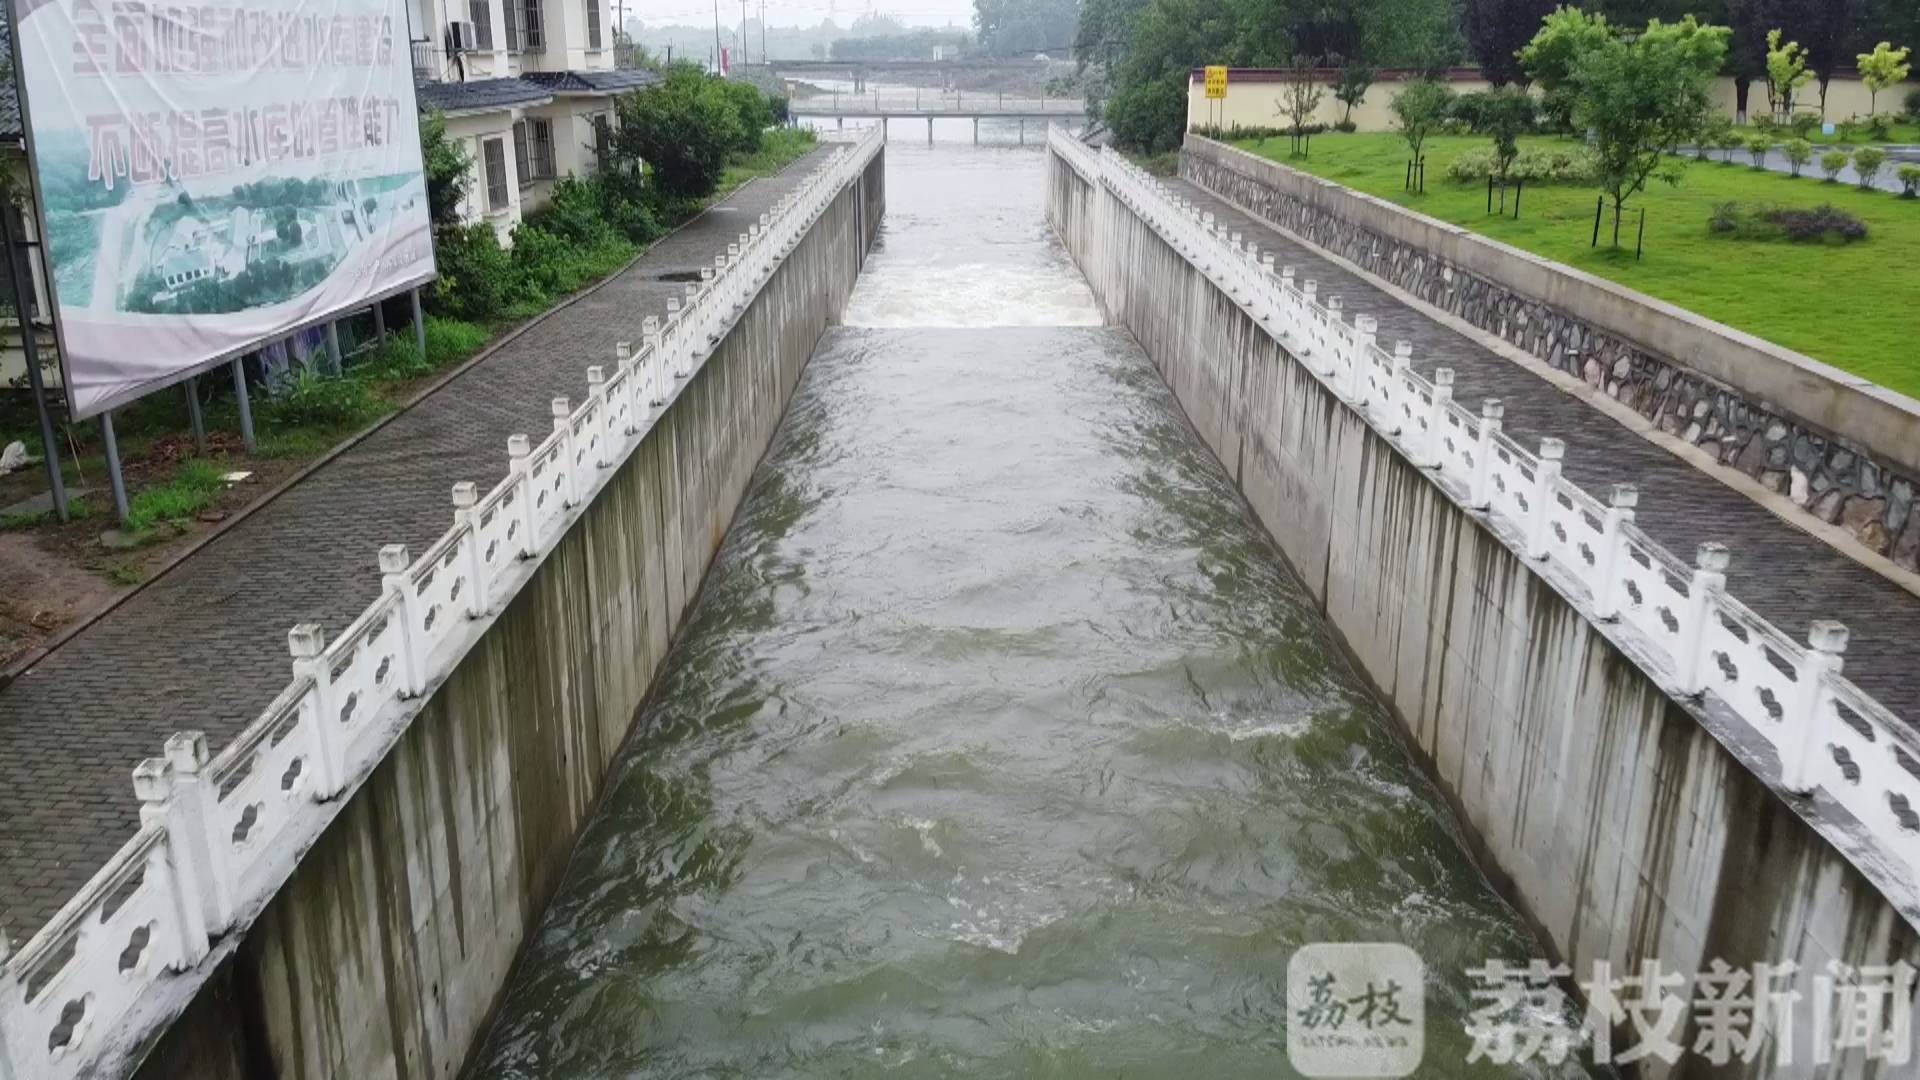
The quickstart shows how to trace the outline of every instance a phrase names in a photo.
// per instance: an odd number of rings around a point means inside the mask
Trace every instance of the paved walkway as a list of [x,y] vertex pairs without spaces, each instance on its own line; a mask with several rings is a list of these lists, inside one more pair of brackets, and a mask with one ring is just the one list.
[[221,748],[274,698],[292,676],[285,632],[297,622],[318,621],[332,638],[379,594],[377,550],[400,541],[418,553],[451,525],[450,487],[463,479],[487,490],[507,473],[507,436],[550,432],[550,399],[581,396],[589,363],[613,363],[618,340],[637,340],[644,315],[665,315],[665,300],[685,287],[659,278],[704,267],[808,171],[811,156],[774,178],[752,183],[652,249],[618,278],[527,332],[231,528],[73,638],[0,693],[0,928],[21,944],[62,906],[138,826],[130,770],[179,729],[202,729]]
[[[1889,157],[1878,173],[1873,186],[1881,190],[1897,194],[1904,190],[1904,186],[1897,176],[1900,165],[1920,162],[1920,155],[1914,147],[1888,147]],[[1815,144],[1813,161],[1802,167],[1800,179],[1805,180],[1811,185],[1824,185],[1824,173],[1819,164],[1819,156],[1836,148]],[[1778,148],[1768,151],[1762,168],[1776,173],[1791,174],[1794,166]],[[1858,186],[1858,173],[1849,163],[1836,177],[1836,183],[1849,186]],[[1752,155],[1743,148],[1733,152],[1730,167],[1752,168]],[[1709,151],[1709,162],[1727,162],[1726,151]],[[1696,155],[1692,148],[1680,150],[1677,155],[1692,160]]]
[[1920,640],[1920,598],[1853,560],[1527,369],[1393,297],[1374,281],[1330,261],[1320,250],[1277,232],[1197,185],[1175,180],[1188,198],[1275,256],[1277,263],[1300,266],[1300,277],[1318,280],[1321,296],[1342,295],[1346,313],[1377,316],[1380,342],[1412,341],[1414,366],[1425,375],[1444,365],[1456,371],[1455,399],[1476,412],[1481,399],[1498,396],[1505,404],[1505,430],[1524,447],[1535,448],[1544,435],[1566,441],[1565,476],[1599,498],[1615,483],[1637,483],[1641,496],[1636,519],[1642,528],[1690,564],[1699,543],[1719,540],[1732,550],[1728,592],[1802,643],[1813,620],[1837,618],[1853,631],[1844,670],[1856,683],[1909,722],[1920,722],[1920,675],[1915,668],[1913,643]]

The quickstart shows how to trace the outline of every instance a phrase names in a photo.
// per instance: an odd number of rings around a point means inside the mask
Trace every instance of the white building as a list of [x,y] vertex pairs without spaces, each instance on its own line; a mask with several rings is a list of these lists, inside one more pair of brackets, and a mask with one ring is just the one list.
[[491,222],[504,242],[524,212],[544,203],[558,177],[592,174],[615,119],[614,100],[620,94],[656,81],[650,72],[616,68],[610,0],[408,0],[419,107],[446,115],[448,136],[462,141],[474,166],[462,212],[468,220]]

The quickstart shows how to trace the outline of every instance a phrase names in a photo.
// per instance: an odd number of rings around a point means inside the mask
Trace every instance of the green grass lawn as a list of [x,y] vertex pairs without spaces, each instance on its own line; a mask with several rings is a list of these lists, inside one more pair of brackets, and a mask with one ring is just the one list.
[[[1530,186],[1524,191],[1521,220],[1487,215],[1485,182],[1457,184],[1446,179],[1447,163],[1464,150],[1487,146],[1485,137],[1434,137],[1427,144],[1427,191],[1421,196],[1403,191],[1407,146],[1395,133],[1317,136],[1309,158],[1289,158],[1286,139],[1240,141],[1248,150],[1652,295],[1920,398],[1920,200],[1755,170],[1744,164],[1686,161],[1686,174],[1677,188],[1657,183],[1629,201],[1622,251],[1608,248],[1608,224],[1599,249],[1591,248],[1597,189],[1583,186]],[[1810,208],[1829,203],[1858,217],[1871,229],[1867,239],[1845,246],[1728,239],[1710,234],[1707,223],[1715,205],[1728,201]],[[1641,206],[1647,211],[1644,260],[1633,258],[1634,229]]]

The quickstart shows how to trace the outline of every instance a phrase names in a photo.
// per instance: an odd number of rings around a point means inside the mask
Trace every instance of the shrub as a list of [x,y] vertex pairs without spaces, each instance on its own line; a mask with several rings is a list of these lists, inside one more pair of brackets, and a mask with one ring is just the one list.
[[1871,190],[1878,175],[1887,160],[1887,155],[1885,151],[1877,147],[1868,146],[1857,149],[1853,155],[1853,164],[1857,174],[1859,186],[1864,190]]
[[[1571,147],[1558,147],[1551,149],[1526,148],[1520,151],[1509,168],[1508,177],[1529,183],[1573,184],[1590,182],[1593,174],[1593,160],[1585,148]],[[1483,181],[1491,175],[1497,175],[1497,154],[1493,148],[1476,148],[1463,151],[1448,163],[1447,176],[1456,181]]]
[[1801,139],[1808,139],[1821,124],[1820,117],[1814,113],[1795,113],[1787,125],[1794,138]]
[[571,244],[589,247],[600,245],[615,238],[615,231],[604,215],[604,202],[597,183],[569,176],[555,183],[548,203],[524,217],[524,224],[536,227]]
[[439,277],[433,288],[434,306],[444,313],[460,319],[483,322],[498,318],[506,307],[518,297],[523,285],[512,257],[500,244],[492,226],[484,222],[439,230],[435,254]]
[[1912,199],[1920,196],[1920,165],[1910,164],[1901,164],[1897,171],[1898,178],[1903,185],[1902,198]]
[[1813,209],[1791,207],[1763,206],[1751,207],[1735,202],[1718,203],[1709,219],[1709,232],[1725,238],[1756,241],[1784,241],[1800,243],[1848,243],[1867,238],[1868,227],[1857,217],[1827,204]]
[[1920,89],[1908,92],[1904,100],[1904,111],[1908,120],[1915,123],[1920,123]]
[[1889,114],[1876,114],[1867,118],[1864,124],[1866,138],[1884,142],[1892,137],[1892,129],[1899,119],[1896,115]]
[[716,189],[729,156],[743,142],[739,113],[725,84],[694,67],[677,64],[660,84],[621,97],[618,106],[620,121],[614,136],[616,158],[623,163],[645,162],[662,194],[670,198],[702,198]]
[[763,134],[775,121],[775,114],[768,97],[750,82],[728,81],[722,84],[734,109],[740,128],[734,147],[736,154],[752,154],[759,150]]
[[1745,146],[1752,160],[1752,169],[1764,169],[1766,156],[1773,147],[1771,139],[1764,135],[1753,135],[1746,140]]
[[1729,137],[1733,137],[1733,124],[1729,117],[1716,114],[1708,119],[1701,132],[1696,149],[1696,157],[1700,160],[1707,160],[1710,149],[1721,147]]
[[1716,137],[1715,147],[1723,152],[1723,162],[1728,164],[1732,163],[1733,155],[1744,143],[1744,138],[1730,122]]
[[1783,152],[1791,167],[1791,174],[1795,177],[1799,177],[1804,166],[1812,160],[1812,144],[1804,138],[1796,138],[1783,145]]
[[1332,130],[1342,133],[1353,133],[1357,131],[1357,123],[1349,119],[1343,119],[1333,123]]
[[261,403],[261,413],[271,424],[291,426],[312,426],[330,429],[356,427],[369,421],[382,412],[384,407],[364,380],[354,377],[325,375],[309,367],[301,370],[280,394]]
[[1822,154],[1819,159],[1819,164],[1825,176],[1827,182],[1831,183],[1836,181],[1839,174],[1846,166],[1849,160],[1849,156],[1845,151],[1833,150]]
[[1186,74],[1183,70],[1179,75],[1138,81],[1119,87],[1106,102],[1102,113],[1118,143],[1150,155],[1179,149],[1187,108]]

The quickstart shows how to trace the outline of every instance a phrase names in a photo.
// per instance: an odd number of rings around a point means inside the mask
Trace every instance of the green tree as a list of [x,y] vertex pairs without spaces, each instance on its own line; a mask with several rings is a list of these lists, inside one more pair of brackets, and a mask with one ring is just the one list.
[[1920,196],[1920,165],[1908,164],[1901,164],[1896,172],[1903,188],[1900,196],[1905,199],[1913,199]]
[[1029,56],[1036,53],[1064,52],[1074,42],[1079,13],[1076,0],[974,0],[974,26],[981,51],[996,57]]
[[461,225],[460,206],[466,195],[471,163],[463,145],[446,137],[444,116],[436,111],[422,115],[419,125],[420,138],[431,223],[437,229]]
[[1811,161],[1813,156],[1811,143],[1805,139],[1798,138],[1787,141],[1783,147],[1783,153],[1791,167],[1791,174],[1796,178],[1800,176],[1804,167]]
[[1352,123],[1352,110],[1364,102],[1366,96],[1377,76],[1377,70],[1369,65],[1345,60],[1339,66],[1333,91],[1335,99],[1344,106],[1342,126],[1350,128]]
[[1279,112],[1288,122],[1288,133],[1291,139],[1290,154],[1297,157],[1301,154],[1303,141],[1308,139],[1308,127],[1325,93],[1315,79],[1316,63],[1312,57],[1301,55],[1295,57],[1289,69],[1288,80],[1282,92]]
[[1872,191],[1876,178],[1887,160],[1887,153],[1882,148],[1871,146],[1863,146],[1854,151],[1852,160],[1858,179],[1859,188]]
[[1753,169],[1760,170],[1764,168],[1766,157],[1773,147],[1773,141],[1765,134],[1755,134],[1748,137],[1745,144],[1750,156]]
[[1822,154],[1819,159],[1819,163],[1827,183],[1836,182],[1840,173],[1848,164],[1849,156],[1845,151],[1833,150]]
[[1545,18],[1530,41],[1519,51],[1518,58],[1525,73],[1541,89],[1551,93],[1571,84],[1575,65],[1581,56],[1605,45],[1614,35],[1605,14],[1590,13],[1575,7],[1560,7]]
[[1782,30],[1774,29],[1767,34],[1766,68],[1770,108],[1777,119],[1785,123],[1792,115],[1794,94],[1814,77],[1808,69],[1805,52],[1797,42],[1785,41]]
[[1860,76],[1870,92],[1870,114],[1877,115],[1877,94],[1906,80],[1912,70],[1907,62],[1911,49],[1905,46],[1895,51],[1887,41],[1880,41],[1871,53],[1859,54],[1856,59]]
[[1448,87],[1429,80],[1417,80],[1408,84],[1391,101],[1391,110],[1394,114],[1396,127],[1408,144],[1414,160],[1420,160],[1426,139],[1443,124],[1450,112],[1455,95]]
[[1575,95],[1574,120],[1590,134],[1598,182],[1613,203],[1616,246],[1623,206],[1653,178],[1677,185],[1685,165],[1669,157],[1673,149],[1702,135],[1712,110],[1711,83],[1725,60],[1729,31],[1723,27],[1703,26],[1690,16],[1677,23],[1652,22],[1631,40],[1610,34],[1585,46],[1575,57],[1571,79]]
[[1543,21],[1556,11],[1556,0],[1460,0],[1459,23],[1469,51],[1478,62],[1485,77],[1496,88],[1523,81],[1526,73],[1518,55],[1541,29]]
[[1496,177],[1503,185],[1507,182],[1512,164],[1519,152],[1518,138],[1534,129],[1536,113],[1535,103],[1526,90],[1516,87],[1505,87],[1493,91],[1487,95],[1481,107],[1478,123],[1481,131],[1491,136],[1494,143]]
[[717,186],[731,153],[743,141],[739,114],[723,81],[709,76],[695,66],[677,64],[660,84],[625,95],[618,103],[620,122],[615,133],[614,156],[619,162],[644,162],[659,192],[671,198],[698,198],[711,193]]
[[739,135],[733,149],[738,154],[753,154],[760,150],[765,130],[775,122],[774,110],[768,97],[752,83],[741,81],[724,81],[722,85],[738,119]]

